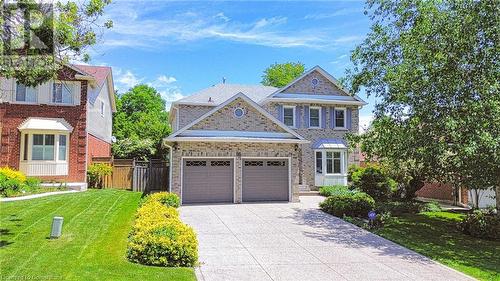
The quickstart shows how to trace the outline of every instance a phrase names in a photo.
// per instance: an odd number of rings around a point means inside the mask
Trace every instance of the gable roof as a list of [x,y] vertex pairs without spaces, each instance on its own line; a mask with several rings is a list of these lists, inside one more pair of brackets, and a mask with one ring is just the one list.
[[[308,143],[308,141],[277,119],[272,115],[247,96],[240,92],[228,99],[197,119],[188,124],[171,135],[164,139],[164,141],[232,141],[267,142],[283,142]],[[235,133],[230,133],[226,131],[221,131],[218,133],[214,134],[213,130],[204,133],[203,130],[195,130],[187,131],[192,127],[203,120],[226,106],[238,98],[240,98],[246,102],[256,110],[267,118],[269,119],[286,132],[286,136],[282,133],[256,132],[251,133],[247,132],[233,131]]]
[[[343,94],[348,97],[352,97],[352,101],[359,103],[362,105],[368,104],[356,95],[350,94],[347,90],[343,88],[339,81],[337,80],[331,75],[322,68],[317,65],[312,68],[285,86],[277,90],[272,93],[261,102],[265,103],[269,101],[274,98],[285,98],[279,95],[283,93],[283,92],[302,79],[311,73],[315,71],[319,72],[323,76],[330,82],[336,86],[340,91]],[[331,98],[330,95],[315,95],[316,102],[320,102],[324,99],[325,100],[335,100],[335,98]],[[292,98],[298,100],[302,98],[298,96],[294,97],[291,97],[291,95],[287,95],[286,98]],[[337,98],[340,102],[342,100],[341,96]],[[305,99],[307,97],[302,97]]]
[[114,87],[112,75],[112,68],[107,66],[102,66],[80,65],[71,65],[75,68],[93,77],[97,86],[92,89],[88,91],[88,98],[90,103],[94,104],[102,88],[105,84],[108,88],[109,97],[111,105],[112,111],[116,113],[116,105],[114,93]]
[[220,83],[199,91],[189,96],[171,103],[173,104],[198,105],[215,106],[219,105],[238,93],[244,93],[247,97],[256,102],[259,102],[265,98],[271,93],[277,90],[278,88],[260,85],[246,85],[234,84]]

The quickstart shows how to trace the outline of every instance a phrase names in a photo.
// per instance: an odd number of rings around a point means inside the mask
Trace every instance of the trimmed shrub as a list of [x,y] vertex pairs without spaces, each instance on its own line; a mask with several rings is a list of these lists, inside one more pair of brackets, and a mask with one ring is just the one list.
[[358,192],[357,190],[352,190],[347,187],[348,186],[339,185],[335,185],[333,186],[324,186],[319,188],[319,191],[320,195],[327,197],[329,196],[336,195],[352,194]]
[[22,172],[14,170],[8,167],[2,167],[4,168],[0,168],[0,175],[4,176],[7,180],[13,180],[22,183],[24,183],[27,179],[26,177]]
[[28,178],[21,172],[5,167],[3,168],[0,168],[0,195],[4,197],[11,197],[24,194],[25,193],[31,193],[40,189],[40,181],[35,178]]
[[458,227],[463,233],[479,238],[496,240],[500,240],[500,218],[493,214],[486,211],[476,210],[467,215],[458,225]]
[[103,176],[107,176],[112,174],[112,168],[110,165],[102,163],[94,163],[89,166],[87,171],[87,175],[89,187],[94,188],[102,188],[103,184]]
[[180,206],[180,200],[179,196],[173,193],[165,192],[157,192],[159,193],[154,193],[149,195],[145,197],[143,202],[147,202],[153,200],[153,201],[157,201],[165,205],[166,206],[177,208]]
[[363,169],[363,168],[355,164],[352,164],[348,166],[348,171],[347,178],[348,182],[352,182],[352,175],[356,172],[362,169]]
[[352,188],[357,189],[364,192],[368,194],[376,200],[385,200],[389,199],[392,191],[397,188],[397,183],[386,175],[385,174],[380,167],[373,165],[367,166],[369,167],[359,169],[352,174]]
[[[143,203],[136,213],[136,218],[129,237],[127,252],[127,258],[131,261],[147,265],[164,266],[193,266],[197,263],[198,257],[198,242],[194,230],[190,227],[181,222],[178,211],[173,206],[167,206],[163,200],[173,196],[156,196],[150,195]],[[165,202],[170,202],[170,200],[166,200]]]
[[359,217],[367,217],[368,212],[374,209],[375,202],[373,198],[369,195],[363,192],[356,192],[358,193],[351,194],[333,195],[329,197],[324,201],[320,205],[321,209],[326,212],[335,216],[340,217],[346,216]]

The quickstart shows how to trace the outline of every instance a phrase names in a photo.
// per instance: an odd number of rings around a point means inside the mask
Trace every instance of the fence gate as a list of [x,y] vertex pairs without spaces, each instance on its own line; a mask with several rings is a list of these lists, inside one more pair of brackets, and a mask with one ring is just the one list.
[[149,161],[137,161],[133,159],[114,159],[110,157],[94,157],[92,160],[93,163],[104,163],[112,166],[112,174],[103,178],[103,188],[110,188],[125,189],[142,192],[167,191],[169,182],[169,169],[168,162],[160,160],[153,159]]

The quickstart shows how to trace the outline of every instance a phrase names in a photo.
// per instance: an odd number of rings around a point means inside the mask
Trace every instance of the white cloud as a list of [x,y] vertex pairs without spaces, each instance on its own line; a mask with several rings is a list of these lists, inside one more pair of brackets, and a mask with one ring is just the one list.
[[[105,34],[102,48],[123,47],[153,49],[160,49],[163,45],[176,44],[182,44],[207,39],[224,40],[264,46],[286,48],[294,47],[325,48],[348,43],[357,40],[358,36],[346,36],[338,38],[333,37],[331,33],[318,27],[313,28],[289,26],[287,17],[279,16],[256,19],[245,22],[231,19],[222,12],[214,13],[208,13],[196,12],[178,13],[166,18],[160,18],[154,19],[140,13],[152,12],[152,6],[140,7],[125,2],[118,5],[112,6],[106,15],[114,21],[114,27]],[[138,1],[137,5],[142,4]]]
[[139,79],[136,75],[129,70],[126,71],[126,72],[122,74],[121,71],[118,71],[116,81],[118,82],[118,86],[117,88],[123,91],[123,90],[127,90],[138,84],[140,84],[143,79]]
[[160,75],[157,80],[164,83],[169,84],[177,81],[175,77],[163,75]]
[[359,8],[349,8],[351,9],[343,8],[345,9],[340,9],[334,12],[330,13],[310,14],[305,16],[304,19],[307,20],[319,20],[333,18],[333,17],[349,15],[363,12],[363,9]]

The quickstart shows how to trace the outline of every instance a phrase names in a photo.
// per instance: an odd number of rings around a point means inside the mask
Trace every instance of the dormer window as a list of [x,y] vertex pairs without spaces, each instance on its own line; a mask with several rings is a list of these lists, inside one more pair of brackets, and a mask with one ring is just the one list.
[[67,84],[62,82],[55,82],[53,83],[52,92],[52,101],[53,103],[64,104],[72,104],[73,102],[73,97],[72,88],[73,88],[71,84]]
[[25,85],[20,83],[16,83],[16,87],[15,100],[17,102],[36,103],[37,101],[37,88],[35,87],[29,87]]

